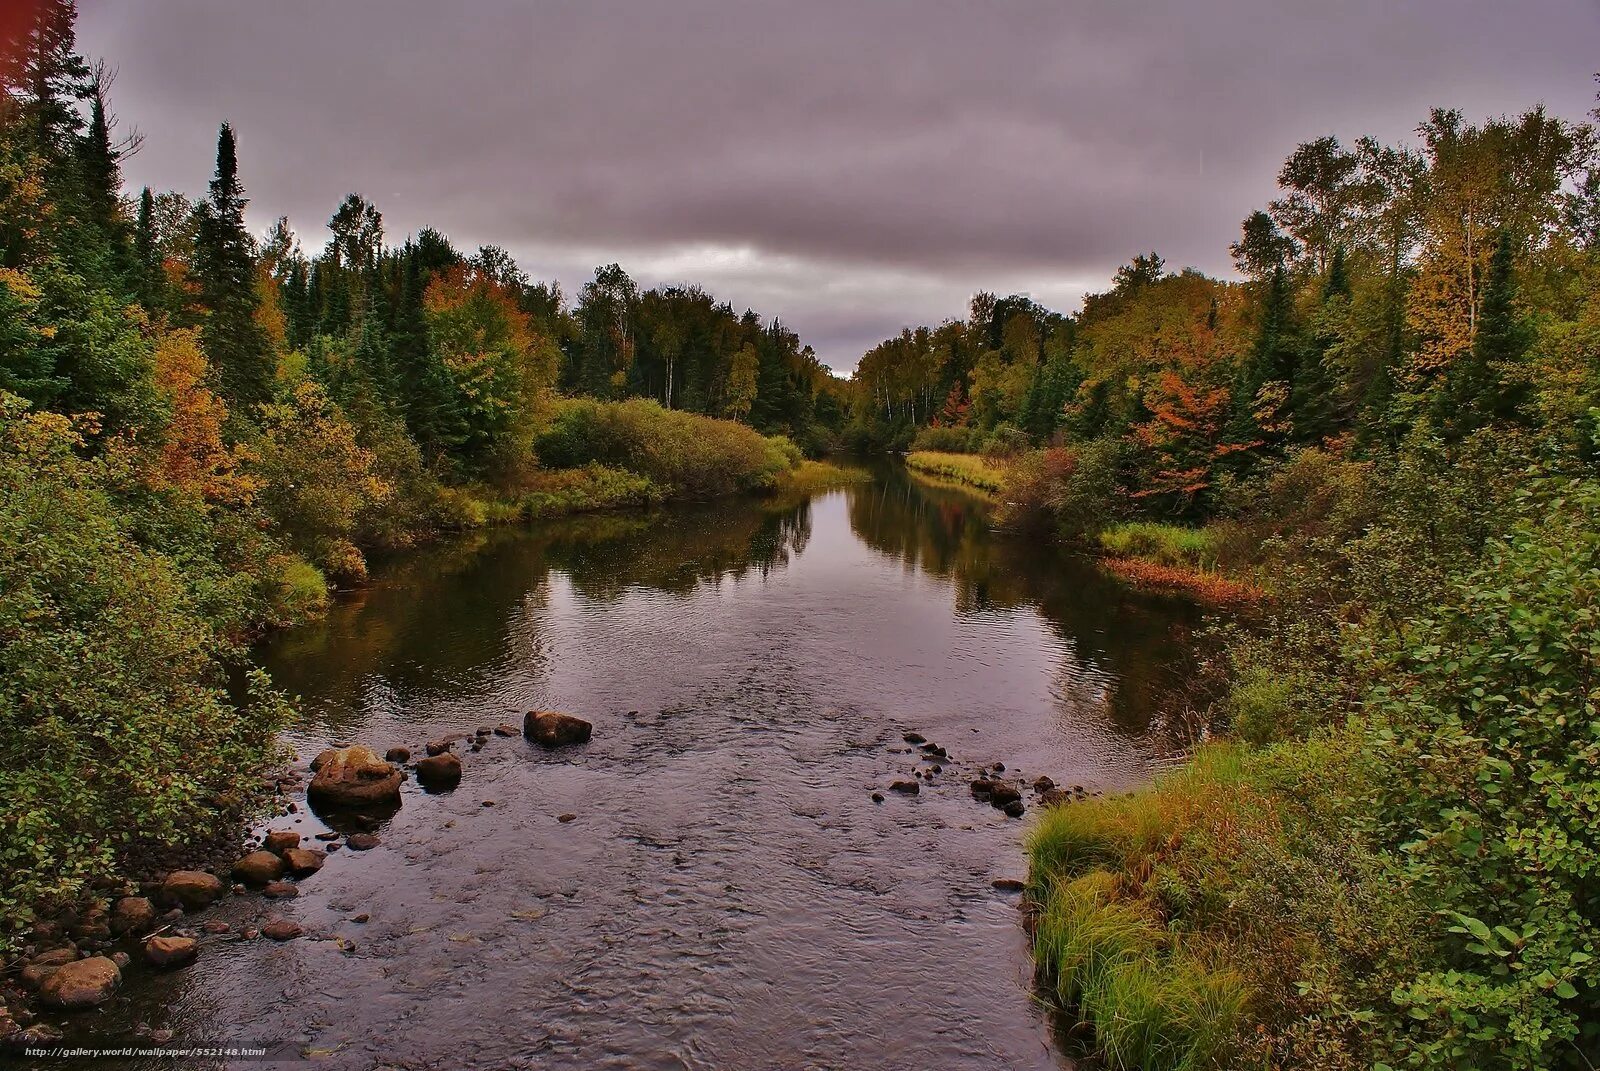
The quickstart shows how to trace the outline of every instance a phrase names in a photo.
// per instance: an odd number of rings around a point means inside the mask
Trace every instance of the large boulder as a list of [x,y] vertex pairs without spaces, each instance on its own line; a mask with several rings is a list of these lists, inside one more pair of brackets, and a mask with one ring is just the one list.
[[202,871],[180,870],[169,873],[161,885],[160,892],[162,901],[192,911],[206,907],[220,897],[225,889],[218,876]]
[[257,886],[264,885],[281,877],[284,871],[284,860],[271,851],[259,850],[245,855],[233,865],[232,872],[235,878],[248,884]]
[[320,754],[317,771],[308,790],[308,797],[314,805],[332,808],[357,808],[398,802],[402,773],[397,767],[381,759],[367,747],[357,745]]
[[274,918],[265,923],[261,928],[261,934],[275,941],[287,941],[300,937],[304,930],[299,924],[291,920],[280,918]]
[[265,850],[279,855],[283,854],[286,850],[299,847],[301,840],[301,834],[292,830],[273,830],[266,834],[263,846]]
[[313,874],[321,868],[326,858],[325,853],[319,850],[294,847],[285,850],[282,856],[284,863],[291,874],[299,879]]
[[194,938],[178,936],[153,936],[145,943],[144,954],[146,961],[157,968],[174,968],[184,966],[196,959],[199,948],[198,942]]
[[60,1010],[74,1010],[92,1007],[105,1001],[116,991],[121,981],[121,971],[109,957],[97,956],[60,965],[44,982],[39,996],[45,1006]]
[[110,918],[110,927],[113,934],[120,935],[135,933],[149,928],[154,924],[156,913],[154,906],[148,898],[136,896],[119,898],[112,906]]
[[446,752],[419,760],[415,766],[418,782],[427,790],[441,790],[453,788],[460,782],[462,774],[462,764],[460,759],[452,753]]
[[525,737],[546,748],[551,748],[588,742],[592,734],[592,723],[568,714],[551,711],[530,711],[525,715],[523,730]]

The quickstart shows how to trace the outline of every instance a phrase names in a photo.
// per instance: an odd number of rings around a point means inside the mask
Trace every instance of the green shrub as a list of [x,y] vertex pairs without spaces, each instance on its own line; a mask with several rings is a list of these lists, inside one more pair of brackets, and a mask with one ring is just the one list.
[[800,461],[800,450],[786,439],[769,439],[742,424],[665,409],[653,401],[639,399],[613,403],[584,399],[566,399],[555,402],[547,424],[536,438],[535,448],[542,463],[551,468],[577,468],[591,463],[632,472],[651,480],[671,497],[702,499],[772,486],[779,475]]
[[1514,507],[1520,515],[1503,537],[1490,541],[1480,562],[1453,580],[1437,606],[1417,611],[1399,628],[1369,627],[1362,668],[1375,682],[1367,698],[1366,748],[1377,768],[1372,806],[1377,841],[1441,921],[1436,960],[1397,993],[1398,1013],[1384,1022],[1392,1046],[1410,1065],[1432,1067],[1497,1066],[1554,1067],[1600,1047],[1600,708],[1600,480],[1525,474]]
[[977,433],[975,429],[965,427],[927,426],[919,429],[912,440],[910,448],[914,451],[928,451],[950,453],[968,453],[975,452],[974,441]]
[[1000,459],[1010,459],[1030,449],[1032,445],[1032,438],[1024,431],[1007,422],[1002,422],[996,426],[983,441],[981,451],[985,457]]
[[0,800],[0,944],[9,944],[35,913],[74,899],[91,881],[112,875],[123,852],[142,842],[180,843],[208,831],[208,823],[241,806],[245,772],[258,763],[284,708],[260,674],[250,675],[250,699],[241,706],[229,696],[227,667],[241,654],[218,629],[247,616],[242,600],[249,586],[223,583],[133,539],[123,503],[111,495],[117,474],[108,462],[79,457],[80,440],[64,417],[26,413],[18,398],[0,394]]

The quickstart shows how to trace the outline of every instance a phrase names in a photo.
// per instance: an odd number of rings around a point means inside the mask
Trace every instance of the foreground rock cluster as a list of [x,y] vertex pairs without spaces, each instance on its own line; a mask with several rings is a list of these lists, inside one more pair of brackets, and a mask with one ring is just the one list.
[[[295,898],[301,883],[317,875],[333,851],[363,852],[379,846],[376,815],[400,806],[402,785],[410,774],[426,792],[450,791],[462,781],[465,766],[454,745],[477,753],[493,738],[522,735],[542,748],[559,748],[588,742],[594,727],[583,719],[553,711],[530,711],[520,728],[506,723],[427,742],[415,762],[410,748],[393,747],[381,759],[370,747],[340,743],[323,750],[312,760],[306,799],[319,813],[336,814],[356,832],[316,834],[317,847],[302,843],[302,834],[290,829],[270,829],[259,843],[231,862],[214,861],[207,868],[175,869],[141,885],[123,884],[112,897],[96,900],[80,913],[36,926],[15,971],[0,981],[0,1041],[15,1048],[50,1043],[62,1037],[59,1029],[39,1020],[35,1009],[65,1013],[94,1008],[114,997],[128,969],[177,970],[201,957],[204,939],[291,941],[303,935],[302,925],[274,914],[240,928],[220,919],[200,920],[193,918],[226,897],[256,895],[269,902]],[[297,787],[304,779],[292,772],[273,780],[280,793]],[[299,807],[291,800],[280,807],[279,814],[294,814]],[[341,947],[353,951],[353,943],[341,940]]]

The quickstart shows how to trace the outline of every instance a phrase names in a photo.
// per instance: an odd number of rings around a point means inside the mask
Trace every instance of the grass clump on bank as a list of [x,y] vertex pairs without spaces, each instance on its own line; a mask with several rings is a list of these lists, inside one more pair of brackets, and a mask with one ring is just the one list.
[[905,456],[905,465],[917,472],[962,483],[990,493],[999,493],[1006,484],[1003,469],[979,455],[947,453],[935,451],[913,451]]
[[1115,524],[1101,531],[1098,538],[1102,551],[1113,556],[1139,558],[1167,567],[1211,570],[1217,567],[1217,552],[1215,537],[1208,530],[1146,521],[1135,521]]
[[796,466],[781,475],[776,489],[784,493],[809,494],[869,481],[873,478],[869,470],[856,466],[838,464],[830,461],[805,459]]

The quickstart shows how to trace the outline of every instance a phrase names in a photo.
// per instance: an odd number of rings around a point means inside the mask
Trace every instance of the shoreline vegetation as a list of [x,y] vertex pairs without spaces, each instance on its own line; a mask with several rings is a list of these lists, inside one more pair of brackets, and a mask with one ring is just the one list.
[[1329,1071],[1513,1067],[1583,1071],[1600,1064],[1600,749],[1600,167],[1595,129],[1534,111],[1475,124],[1441,109],[1421,123],[1417,146],[1319,139],[1297,147],[1279,173],[1280,196],[1245,220],[1232,251],[1243,282],[1217,280],[1140,254],[1070,317],[1018,297],[975,296],[966,318],[907,330],[864,355],[849,441],[907,451],[911,469],[978,483],[997,499],[996,525],[1083,549],[1131,584],[1179,592],[1224,608],[1220,698],[1202,713],[1203,737],[1186,764],[1129,795],[1053,805],[1032,830],[1028,917],[1039,984],[1086,1051],[1115,1070],[1275,1067]]

